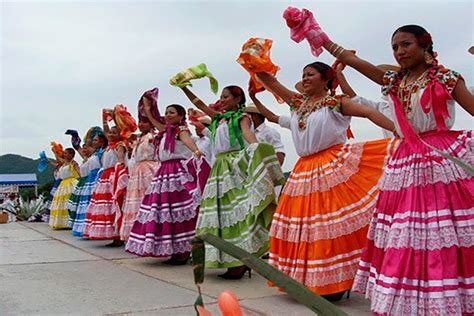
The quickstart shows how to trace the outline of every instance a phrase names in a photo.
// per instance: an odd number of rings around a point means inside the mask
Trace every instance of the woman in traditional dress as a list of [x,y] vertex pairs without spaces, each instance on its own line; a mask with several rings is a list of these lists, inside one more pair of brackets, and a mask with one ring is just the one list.
[[335,77],[335,72],[331,67],[321,62],[315,62],[304,66],[302,80],[303,94],[288,90],[273,76],[267,73],[258,73],[257,76],[266,87],[275,93],[290,106],[291,116],[284,115],[278,116],[263,106],[252,92],[251,97],[262,114],[269,120],[291,130],[294,144],[300,158],[294,167],[281,194],[276,212],[273,218],[270,236],[270,264],[303,284],[314,292],[331,300],[339,300],[346,290],[350,290],[353,282],[362,250],[366,240],[367,230],[378,190],[377,184],[389,151],[391,143],[389,139],[361,143],[345,144],[352,116],[363,117],[388,130],[393,130],[394,125],[388,118],[372,108],[355,103],[346,96],[331,93],[332,82]]
[[153,131],[154,127],[150,121],[141,118],[138,125],[141,134],[133,146],[133,150],[129,162],[129,166],[130,174],[128,183],[126,196],[123,208],[123,219],[120,234],[120,240],[127,241],[129,237],[131,229],[135,220],[146,192],[152,180],[158,165],[158,160],[157,153],[155,149],[155,135]]
[[[229,86],[223,89],[220,97],[219,104],[226,111],[222,114],[212,109],[197,97],[186,87],[181,88],[193,104],[212,118],[212,122],[209,128],[214,161],[211,172],[202,198],[196,233],[208,233],[219,237],[257,256],[264,254],[269,249],[268,232],[275,207],[275,196],[274,187],[284,182],[283,174],[273,147],[268,144],[258,144],[251,127],[251,119],[243,112],[245,105],[245,95],[242,89],[236,86]],[[205,265],[209,268],[227,268],[227,272],[218,276],[227,279],[240,279],[249,269],[238,260],[214,247],[206,243],[205,256]]]
[[89,158],[93,153],[93,147],[84,145],[86,146],[79,147],[77,150],[81,157],[82,157],[83,161],[79,167],[79,175],[80,177],[77,182],[69,199],[67,207],[69,212],[68,227],[73,228],[77,213],[77,209],[79,205],[81,195],[83,190],[89,174],[88,163],[87,163]]
[[42,218],[43,222],[49,223],[50,216],[50,212],[52,201],[54,197],[54,195],[61,181],[59,177],[59,173],[58,173],[60,166],[60,164],[56,162],[52,163],[53,162],[49,162],[50,165],[51,163],[54,167],[53,175],[54,179],[53,185],[50,191],[50,193],[47,201],[45,206],[45,210]]
[[394,32],[391,39],[393,54],[401,68],[399,72],[382,70],[327,39],[324,46],[329,52],[373,81],[382,86],[382,93],[389,97],[390,108],[396,121],[396,131],[403,139],[385,168],[380,192],[370,226],[367,246],[362,256],[354,286],[355,290],[364,293],[371,301],[371,311],[378,314],[411,315],[447,315],[474,314],[474,213],[474,178],[472,172],[474,161],[474,139],[471,131],[452,131],[456,102],[470,114],[474,116],[474,96],[469,92],[461,75],[438,64],[430,34],[422,27],[415,25],[407,25],[399,28]]
[[210,167],[201,156],[202,154],[192,139],[190,133],[185,124],[186,111],[182,106],[175,104],[167,106],[164,118],[155,118],[151,111],[151,103],[146,95],[143,100],[146,114],[151,122],[159,131],[158,139],[159,145],[158,149],[160,165],[144,197],[126,245],[126,250],[139,256],[172,257],[164,263],[175,265],[187,264],[191,249],[191,241],[195,234],[196,219],[198,214],[202,191],[209,175]]
[[51,205],[51,209],[49,222],[49,226],[55,229],[63,229],[68,228],[68,218],[69,220],[68,203],[69,199],[79,178],[79,169],[77,164],[74,160],[75,152],[73,148],[67,148],[64,151],[63,159],[58,157],[61,164],[61,166],[58,171],[58,176],[61,180],[60,184],[55,192]]
[[120,215],[114,207],[114,199],[116,195],[116,183],[120,169],[116,167],[125,163],[127,149],[118,127],[116,126],[109,128],[108,124],[107,115],[113,116],[113,110],[104,110],[104,115],[103,119],[104,131],[107,137],[108,143],[107,148],[103,151],[101,159],[103,171],[98,180],[91,198],[90,203],[87,209],[86,220],[86,226],[84,230],[83,236],[92,240],[113,240],[112,244],[106,245],[112,247],[124,245],[120,238],[119,232],[120,226]]
[[107,147],[108,142],[106,137],[101,129],[96,128],[95,132],[90,134],[91,139],[90,146],[93,150],[92,155],[87,160],[82,168],[86,170],[83,171],[88,174],[80,195],[79,202],[76,210],[76,214],[72,230],[72,236],[83,237],[85,225],[87,209],[90,203],[91,197],[94,190],[100,174],[99,173],[101,169],[101,157],[103,149]]

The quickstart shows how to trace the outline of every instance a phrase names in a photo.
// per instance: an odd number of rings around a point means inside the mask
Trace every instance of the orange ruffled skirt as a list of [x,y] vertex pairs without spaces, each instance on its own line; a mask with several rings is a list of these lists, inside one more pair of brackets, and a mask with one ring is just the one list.
[[367,240],[368,225],[375,206],[378,189],[378,181],[382,174],[382,170],[397,141],[393,139],[383,139],[369,142],[340,145],[335,145],[325,150],[299,159],[287,181],[279,200],[278,206],[273,218],[270,234],[270,264],[303,284],[317,294],[324,295],[336,293],[351,289],[358,265],[362,250]]

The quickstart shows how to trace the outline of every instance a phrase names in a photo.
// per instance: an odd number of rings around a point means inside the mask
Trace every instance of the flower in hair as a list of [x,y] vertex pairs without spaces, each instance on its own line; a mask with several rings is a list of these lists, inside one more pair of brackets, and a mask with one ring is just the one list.
[[333,68],[328,68],[325,73],[325,76],[327,80],[333,80],[335,77],[335,72]]
[[430,34],[429,33],[425,33],[421,35],[418,40],[421,46],[426,48],[427,47],[428,47],[433,44],[432,39],[432,38]]

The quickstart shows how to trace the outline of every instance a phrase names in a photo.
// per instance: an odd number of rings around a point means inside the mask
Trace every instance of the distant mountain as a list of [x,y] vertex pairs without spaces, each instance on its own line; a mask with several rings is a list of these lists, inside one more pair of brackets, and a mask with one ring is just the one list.
[[12,154],[8,154],[0,156],[0,174],[30,173],[35,173],[38,179],[38,183],[40,186],[48,183],[53,181],[53,174],[54,168],[50,164],[42,174],[37,171],[37,166],[39,162],[39,159],[35,160],[20,155]]

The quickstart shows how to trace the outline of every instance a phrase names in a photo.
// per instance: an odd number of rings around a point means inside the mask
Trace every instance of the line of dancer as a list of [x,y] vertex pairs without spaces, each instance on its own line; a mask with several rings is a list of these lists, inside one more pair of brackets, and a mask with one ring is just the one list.
[[[277,78],[278,67],[270,59],[272,40],[251,37],[243,46],[238,61],[250,75],[248,95],[253,103],[247,103],[246,92],[237,85],[225,86],[216,103],[207,103],[192,92],[191,81],[207,77],[214,92],[218,92],[218,83],[204,63],[182,71],[170,78],[170,84],[181,90],[194,107],[171,104],[159,111],[157,87],[145,92],[138,101],[138,125],[124,105],[102,110],[103,126],[90,128],[83,142],[74,134],[72,149],[53,144],[57,165],[56,179],[48,205],[49,225],[54,229],[72,229],[72,235],[93,240],[111,240],[110,246],[125,246],[125,250],[136,255],[163,258],[165,264],[182,265],[189,262],[193,236],[206,233],[217,236],[259,257],[269,254],[269,263],[328,300],[339,300],[352,289],[366,294],[374,314],[418,315],[474,314],[474,223],[474,142],[472,131],[452,131],[456,103],[472,116],[474,112],[474,98],[460,74],[439,64],[430,34],[421,26],[408,25],[398,28],[391,36],[392,49],[397,65],[373,65],[331,40],[318,24],[310,11],[289,7],[283,14],[294,41],[307,39],[315,57],[325,50],[336,58],[333,66],[317,61],[302,67],[302,76],[293,89],[284,86]],[[205,268],[228,270],[218,276],[226,279],[241,279],[250,269],[221,250],[206,244]],[[376,102],[357,95],[342,73],[346,65],[382,87],[383,101]],[[347,141],[353,137],[350,126],[352,117],[364,118],[383,129],[385,138],[362,142]],[[286,180],[281,169],[286,156],[278,128],[290,129],[298,160]],[[288,114],[278,115],[256,96],[266,90],[273,94],[279,102],[288,104]],[[76,150],[84,160],[80,166],[73,160]],[[195,126],[195,136],[188,128]]]

